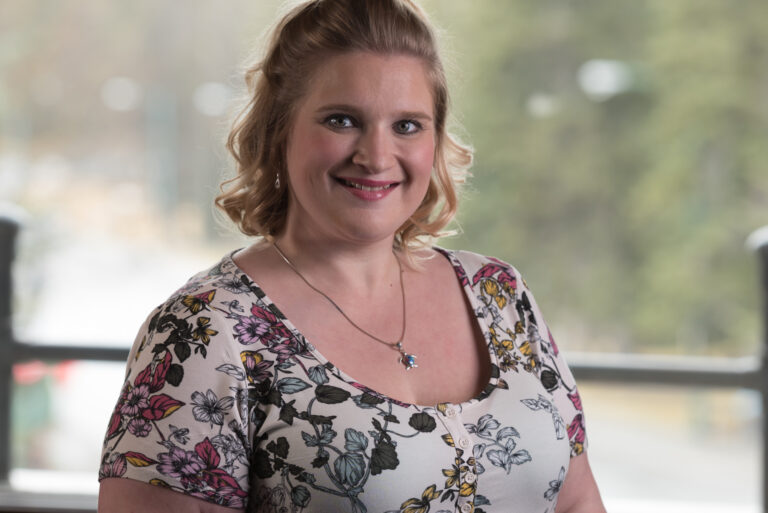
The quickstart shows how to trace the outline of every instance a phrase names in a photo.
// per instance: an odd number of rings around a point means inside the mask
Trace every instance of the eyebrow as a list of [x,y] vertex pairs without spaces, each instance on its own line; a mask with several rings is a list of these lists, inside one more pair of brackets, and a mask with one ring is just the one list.
[[[349,112],[355,115],[359,116],[361,113],[360,109],[352,105],[346,104],[329,104],[321,107],[316,110],[316,113],[323,113],[335,111],[342,111]],[[428,121],[432,121],[432,117],[426,113],[421,111],[402,111],[398,113],[399,117],[410,119],[416,119]]]

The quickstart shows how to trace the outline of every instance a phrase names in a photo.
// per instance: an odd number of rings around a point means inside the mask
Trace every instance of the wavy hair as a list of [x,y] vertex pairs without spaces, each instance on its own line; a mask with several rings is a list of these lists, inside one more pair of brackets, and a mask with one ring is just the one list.
[[263,58],[245,71],[245,81],[248,87],[248,101],[235,120],[227,141],[227,148],[235,158],[237,175],[224,183],[214,203],[230,217],[245,235],[271,237],[279,236],[285,226],[289,204],[288,187],[275,188],[276,177],[286,184],[286,146],[294,112],[306,92],[310,78],[319,64],[329,57],[353,51],[364,51],[382,54],[403,54],[423,59],[433,92],[436,140],[434,166],[427,192],[419,207],[396,232],[394,246],[410,256],[410,250],[449,233],[441,231],[455,216],[458,206],[458,185],[463,183],[472,161],[472,150],[446,131],[449,98],[444,69],[439,56],[434,33],[424,12],[410,0],[312,0],[298,5],[280,20],[274,28]]

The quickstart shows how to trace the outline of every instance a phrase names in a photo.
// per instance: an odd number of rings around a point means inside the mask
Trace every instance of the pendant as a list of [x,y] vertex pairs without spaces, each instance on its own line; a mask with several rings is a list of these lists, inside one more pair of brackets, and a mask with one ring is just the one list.
[[414,368],[418,368],[418,364],[416,364],[416,355],[407,353],[404,350],[401,342],[397,342],[396,347],[400,354],[399,363],[405,366],[405,369],[408,371]]

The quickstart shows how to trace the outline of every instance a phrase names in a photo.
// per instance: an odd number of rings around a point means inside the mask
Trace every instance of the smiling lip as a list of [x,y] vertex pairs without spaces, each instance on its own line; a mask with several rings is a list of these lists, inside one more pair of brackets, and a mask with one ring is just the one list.
[[374,201],[382,199],[388,195],[400,183],[396,181],[381,181],[359,178],[354,178],[338,177],[335,179],[347,189],[350,193],[359,198],[368,201]]

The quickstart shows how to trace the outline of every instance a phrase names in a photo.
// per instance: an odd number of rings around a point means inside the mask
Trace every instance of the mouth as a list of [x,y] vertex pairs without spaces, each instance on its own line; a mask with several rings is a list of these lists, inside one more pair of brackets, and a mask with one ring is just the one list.
[[367,192],[377,192],[384,191],[396,187],[400,183],[393,181],[378,181],[363,179],[351,179],[339,177],[335,179],[344,186]]

